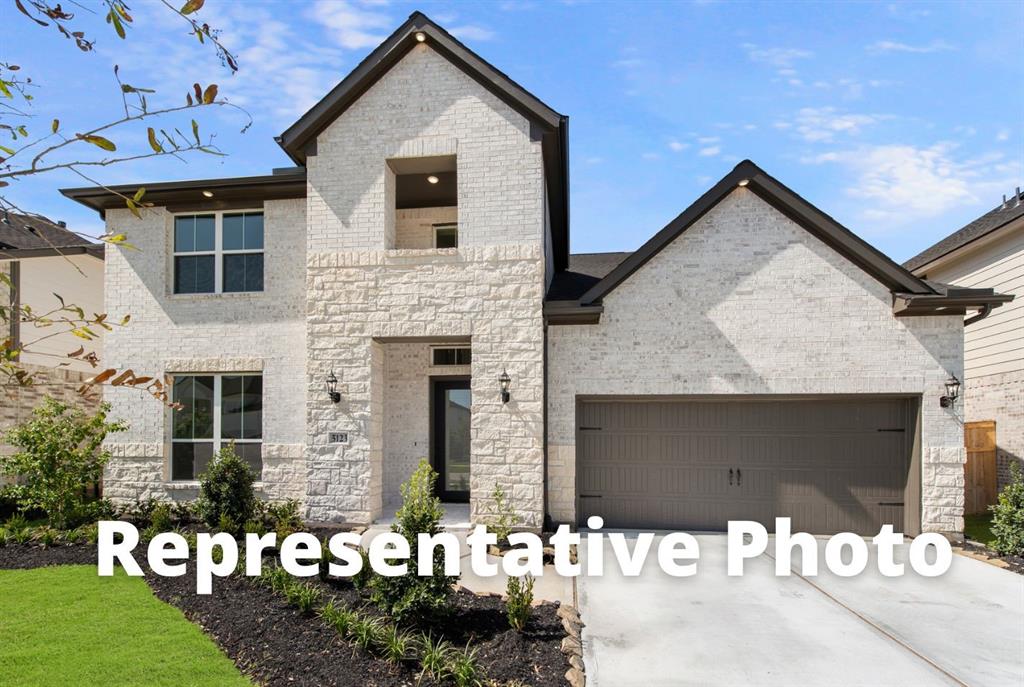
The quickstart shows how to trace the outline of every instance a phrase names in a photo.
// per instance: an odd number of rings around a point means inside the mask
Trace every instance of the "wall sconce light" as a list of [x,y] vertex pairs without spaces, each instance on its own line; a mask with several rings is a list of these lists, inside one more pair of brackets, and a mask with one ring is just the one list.
[[339,403],[341,396],[337,389],[338,380],[332,371],[327,377],[325,386],[329,397],[334,404]]
[[961,385],[960,381],[955,375],[951,375],[949,379],[945,383],[946,394],[940,398],[940,406],[944,408],[953,407],[958,398]]
[[503,371],[499,378],[500,390],[500,395],[502,403],[508,403],[510,399],[510,389],[511,379],[507,372],[503,368]]

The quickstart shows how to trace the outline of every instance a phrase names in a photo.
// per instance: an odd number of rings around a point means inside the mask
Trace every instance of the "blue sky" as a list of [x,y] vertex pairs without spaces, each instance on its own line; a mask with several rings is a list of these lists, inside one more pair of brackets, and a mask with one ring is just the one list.
[[[218,82],[221,94],[246,108],[256,121],[245,135],[238,133],[244,119],[228,111],[206,114],[202,123],[229,157],[190,156],[186,163],[164,158],[97,170],[95,177],[109,184],[259,174],[291,164],[272,139],[314,103],[416,8],[425,12],[552,107],[570,117],[572,251],[634,250],[741,160],[747,157],[898,261],[907,258],[991,208],[1024,181],[1024,2],[925,3],[561,2],[506,1],[489,3],[346,1],[272,2],[209,0],[199,15],[218,28],[239,58],[241,70],[233,76],[180,29],[185,25],[152,0],[130,2],[136,21],[127,41],[119,41],[99,17],[79,10],[79,19],[97,41],[96,52],[85,55],[50,29],[34,26],[5,1],[0,12],[5,31],[3,59],[18,64],[38,85],[34,110],[41,128],[58,116],[71,131],[117,116],[121,104],[110,69],[117,62],[127,82],[158,89],[151,103],[179,103],[193,81]],[[83,185],[74,175],[56,173],[6,188],[15,201],[93,235],[103,229],[97,216],[57,194],[58,187]],[[121,149],[144,149],[144,138],[136,131],[130,141],[117,141]]]

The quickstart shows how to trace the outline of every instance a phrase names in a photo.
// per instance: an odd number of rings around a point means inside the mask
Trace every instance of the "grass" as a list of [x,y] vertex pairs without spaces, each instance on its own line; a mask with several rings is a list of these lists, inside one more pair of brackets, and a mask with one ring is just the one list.
[[95,566],[60,566],[40,569],[0,571],[0,683],[15,685],[91,685],[244,686],[252,684],[198,627],[189,622],[178,610],[156,599],[142,579],[129,577],[119,570],[113,578],[98,578]]
[[985,514],[965,515],[964,534],[966,538],[983,544],[992,548],[991,542],[995,539],[991,530],[992,516],[991,512]]

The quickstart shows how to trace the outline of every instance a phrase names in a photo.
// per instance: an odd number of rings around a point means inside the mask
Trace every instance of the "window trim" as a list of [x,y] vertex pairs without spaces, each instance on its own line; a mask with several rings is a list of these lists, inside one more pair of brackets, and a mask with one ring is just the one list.
[[[430,358],[429,363],[430,367],[438,368],[466,367],[472,365],[472,347],[470,344],[460,345],[452,345],[434,345],[430,346]],[[437,363],[435,360],[435,353],[440,350],[450,350],[455,351],[456,362],[450,363]],[[462,350],[468,351],[470,362],[466,363],[457,362],[458,354]]]
[[[223,376],[240,377],[255,376],[264,377],[263,372],[235,372],[186,372],[170,373],[172,394],[175,380],[180,377],[195,377],[212,376],[214,384],[213,391],[213,439],[183,439],[174,437],[174,412],[173,408],[168,408],[167,434],[171,449],[168,454],[167,467],[167,481],[177,483],[196,482],[198,475],[186,480],[173,480],[173,462],[174,456],[173,445],[177,443],[213,443],[213,455],[217,454],[222,447],[231,443],[240,444],[261,444],[261,464],[262,462],[262,445],[264,441],[262,426],[262,419],[263,407],[261,402],[261,435],[259,439],[226,439],[221,436],[222,422],[221,414],[222,410],[222,380]],[[262,473],[255,478],[258,483],[262,478]]]
[[[242,208],[223,210],[196,210],[171,213],[170,245],[171,261],[170,269],[171,275],[169,283],[171,295],[180,297],[234,294],[257,294],[266,292],[266,218],[265,207],[257,208]],[[244,255],[247,254],[264,254],[264,289],[257,291],[223,291],[223,260],[226,255]],[[223,218],[225,214],[259,214],[263,215],[263,249],[240,249],[224,250],[223,245]],[[175,290],[176,280],[176,258],[191,256],[214,256],[214,292],[179,293]],[[192,217],[212,214],[214,218],[214,251],[192,251],[180,252],[175,249],[176,229],[176,221],[178,217]]]
[[431,225],[432,237],[432,245],[434,249],[444,249],[442,250],[452,249],[451,247],[447,248],[439,248],[438,245],[437,235],[439,229],[443,229],[454,228],[456,237],[456,245],[453,249],[458,249],[459,245],[459,225],[457,221],[455,222],[450,222],[434,223]]

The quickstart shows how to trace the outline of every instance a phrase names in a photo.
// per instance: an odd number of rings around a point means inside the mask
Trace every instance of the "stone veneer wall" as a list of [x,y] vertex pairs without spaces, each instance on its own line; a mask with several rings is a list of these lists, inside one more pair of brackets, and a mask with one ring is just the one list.
[[1002,489],[1010,480],[1010,465],[1016,461],[1024,471],[1024,369],[995,375],[967,378],[962,393],[965,400],[965,414],[968,421],[996,420],[998,489]]
[[[308,158],[308,289],[307,298],[308,392],[306,435],[309,484],[306,515],[315,520],[370,521],[382,513],[385,485],[385,452],[406,430],[387,425],[387,347],[409,338],[469,337],[473,346],[471,507],[475,517],[484,514],[495,481],[503,480],[525,525],[540,526],[543,513],[543,340],[542,304],[544,280],[543,164],[540,141],[532,140],[528,121],[426,45],[418,45],[318,136],[316,155]],[[386,163],[391,158],[455,155],[458,173],[459,249],[390,250],[397,242],[394,175]],[[323,392],[323,379],[332,369],[338,377],[342,403],[332,405]],[[512,403],[500,404],[497,379],[505,368],[514,380]],[[328,431],[349,431],[348,445],[327,444]]]
[[[115,321],[125,314],[133,316],[128,326],[108,333],[105,342],[105,365],[133,369],[137,374],[262,372],[264,385],[262,494],[271,499],[304,498],[306,471],[302,446],[305,399],[305,200],[266,201],[265,205],[265,291],[256,294],[172,295],[172,215],[161,208],[146,211],[142,220],[135,219],[125,210],[107,211],[107,229],[127,232],[137,251],[110,249],[106,255],[105,299],[107,311]],[[106,388],[105,399],[113,405],[112,416],[126,418],[132,426],[128,432],[111,437],[109,447],[115,456],[107,468],[104,482],[107,495],[120,502],[141,499],[190,499],[198,496],[194,483],[169,483],[169,410],[137,389]]]
[[955,414],[938,406],[949,372],[962,375],[963,329],[961,317],[893,318],[889,290],[749,191],[739,188],[604,299],[605,310],[599,325],[557,326],[549,327],[549,478],[549,510],[554,520],[575,521],[575,400],[577,395],[897,393],[922,396],[922,525],[924,530],[963,531],[963,429]]

